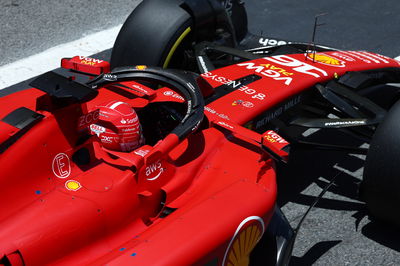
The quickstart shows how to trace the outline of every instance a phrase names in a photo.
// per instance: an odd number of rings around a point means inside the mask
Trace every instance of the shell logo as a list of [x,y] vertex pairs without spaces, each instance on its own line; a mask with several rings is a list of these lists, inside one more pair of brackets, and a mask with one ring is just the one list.
[[65,187],[69,190],[72,191],[76,191],[80,189],[81,187],[80,183],[77,181],[73,180],[69,180],[65,183]]
[[307,53],[307,58],[314,60],[319,63],[326,65],[340,67],[345,67],[345,66],[344,62],[329,55],[328,55],[321,53]]
[[138,70],[143,70],[147,69],[147,66],[145,65],[137,65],[135,68]]
[[249,257],[251,252],[261,238],[264,233],[265,229],[265,225],[263,221],[260,217],[256,216],[250,216],[243,220],[238,227],[234,235],[231,240],[225,253],[222,265],[237,266],[245,266],[249,265]]

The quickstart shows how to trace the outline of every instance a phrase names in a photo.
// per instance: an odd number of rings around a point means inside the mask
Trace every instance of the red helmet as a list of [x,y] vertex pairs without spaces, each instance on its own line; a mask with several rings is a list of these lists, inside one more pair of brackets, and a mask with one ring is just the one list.
[[99,110],[99,118],[97,123],[90,125],[91,131],[98,136],[103,146],[104,147],[111,150],[128,152],[133,150],[144,144],[144,139],[138,117],[133,108],[127,103],[120,101],[113,101],[96,106]]

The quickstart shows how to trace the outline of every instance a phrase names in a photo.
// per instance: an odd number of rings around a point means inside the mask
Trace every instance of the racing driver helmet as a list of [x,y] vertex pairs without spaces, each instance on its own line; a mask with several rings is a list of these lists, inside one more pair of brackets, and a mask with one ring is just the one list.
[[96,124],[91,124],[90,127],[91,132],[97,136],[104,147],[110,150],[128,152],[133,150],[144,144],[144,139],[138,116],[132,106],[125,102],[119,101],[112,101],[99,105],[96,107],[99,111],[99,117]]

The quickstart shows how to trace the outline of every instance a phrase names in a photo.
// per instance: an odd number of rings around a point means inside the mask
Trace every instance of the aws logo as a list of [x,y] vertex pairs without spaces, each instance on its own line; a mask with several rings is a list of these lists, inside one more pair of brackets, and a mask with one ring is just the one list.
[[307,54],[307,58],[308,58],[322,64],[330,66],[341,67],[345,67],[345,63],[344,62],[329,55],[328,55],[321,53],[309,53]]
[[147,180],[152,181],[158,179],[164,171],[164,167],[163,169],[161,160],[159,160],[154,163],[151,164],[145,168],[145,174],[147,178]]

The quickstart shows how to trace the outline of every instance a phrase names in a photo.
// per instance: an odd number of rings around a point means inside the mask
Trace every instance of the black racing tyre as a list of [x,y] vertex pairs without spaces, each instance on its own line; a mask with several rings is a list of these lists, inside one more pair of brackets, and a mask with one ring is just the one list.
[[171,1],[160,1],[149,0],[141,2],[127,19],[120,31],[114,45],[111,57],[111,68],[123,66],[142,65],[140,64],[164,67],[168,66],[169,61],[174,51],[188,35],[191,30],[192,21],[190,15],[183,9],[178,7],[179,1],[175,5],[171,5]]
[[378,127],[371,141],[364,169],[364,174],[361,189],[361,193],[371,214],[379,220],[391,223],[400,226],[400,214],[399,210],[400,202],[400,125],[399,121],[400,117],[400,100],[392,106],[384,120]]
[[[143,0],[138,6],[130,15],[125,22],[118,36],[114,45],[111,57],[111,68],[123,66],[140,65],[146,65],[175,68],[183,68],[188,69],[188,65],[193,62],[193,56],[190,52],[194,41],[200,42],[199,37],[195,36],[194,19],[189,12],[182,7],[184,0]],[[244,5],[240,0],[200,0],[203,1],[211,1],[220,2],[226,9],[230,17],[228,16],[229,23],[233,26],[234,33],[231,35],[243,38],[247,32],[247,17]],[[217,21],[217,17],[208,19]],[[213,34],[212,29],[207,30]]]

